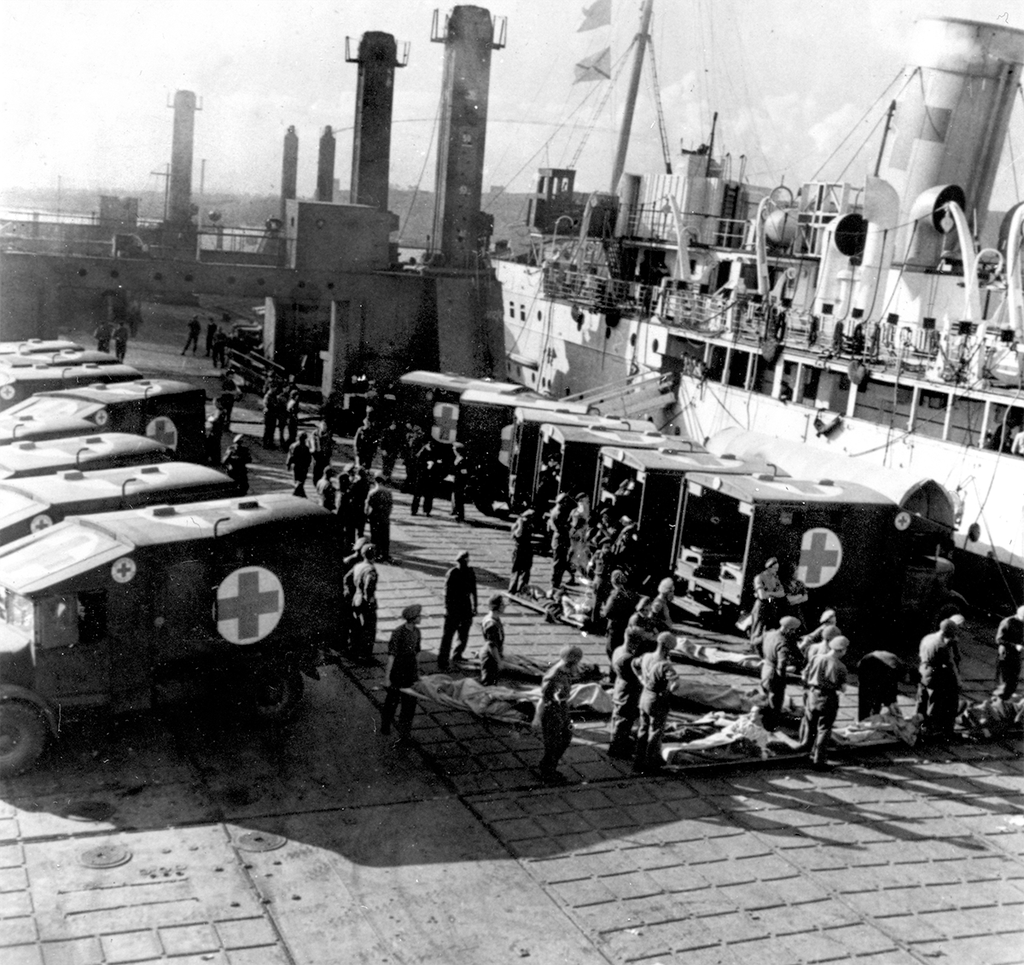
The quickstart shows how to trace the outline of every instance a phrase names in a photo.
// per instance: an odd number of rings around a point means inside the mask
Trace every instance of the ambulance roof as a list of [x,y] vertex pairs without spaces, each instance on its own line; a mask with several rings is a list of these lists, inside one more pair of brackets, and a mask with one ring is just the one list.
[[399,380],[400,384],[432,388],[440,388],[460,393],[475,382],[472,378],[451,373],[441,373],[423,370],[414,370],[401,376]]
[[46,511],[49,507],[48,501],[44,498],[34,498],[34,494],[26,489],[18,488],[9,483],[0,485],[0,530]]
[[[78,399],[105,405],[117,402],[131,401],[148,398],[158,393],[164,396],[201,393],[206,396],[203,389],[182,381],[159,379],[137,379],[113,384],[94,384],[39,394],[43,397],[56,397]],[[27,400],[19,405],[7,411],[8,415],[33,400]]]
[[[94,380],[105,382],[138,380],[141,374],[138,370],[131,366],[122,364],[99,364],[95,363],[81,364],[68,363],[62,366],[43,363],[28,365],[0,366],[0,385],[50,382],[56,384],[63,380],[73,384],[77,390],[79,384]],[[54,391],[67,391],[55,387]]]
[[746,474],[765,468],[762,464],[740,460],[730,456],[715,456],[699,448],[694,452],[672,451],[664,447],[658,450],[632,449],[617,447],[606,447],[601,449],[602,459],[605,463],[620,462],[637,471],[685,474],[707,472]]
[[284,492],[258,496],[190,503],[177,506],[162,506],[69,518],[53,527],[16,541],[0,549],[0,585],[22,594],[38,593],[145,547],[216,538],[271,522],[329,515],[326,510],[308,500]]
[[21,354],[29,354],[39,352],[55,352],[65,350],[83,350],[85,347],[73,341],[61,339],[27,339],[29,340],[0,342],[0,355]]
[[31,366],[52,366],[93,364],[106,366],[119,364],[117,358],[111,353],[88,350],[65,349],[57,352],[44,352],[24,354],[0,354],[0,367],[19,368]]
[[645,420],[618,418],[611,416],[556,409],[516,407],[514,417],[517,422],[535,424],[568,425],[590,426],[595,425],[606,426],[620,430],[644,432],[653,429],[653,423]]
[[139,461],[156,461],[170,453],[170,448],[151,438],[127,433],[107,433],[87,436],[77,436],[41,441],[25,441],[0,444],[0,479],[15,476],[35,476],[64,469],[86,468],[92,463],[119,457],[135,458]]
[[561,400],[550,399],[522,386],[515,386],[514,390],[498,389],[493,386],[479,388],[474,386],[463,392],[460,398],[460,404],[487,404],[505,407],[557,410],[587,415],[587,406],[580,403],[568,403]]
[[164,462],[159,464],[130,466],[84,472],[80,470],[67,470],[21,482],[16,481],[0,483],[0,507],[6,507],[9,494],[20,493],[34,497],[37,502],[52,505],[75,501],[127,496],[145,491],[149,492],[201,486],[232,485],[232,480],[224,473],[212,468],[184,462]]
[[746,503],[792,503],[796,502],[839,505],[846,504],[889,506],[895,508],[896,504],[888,496],[862,485],[844,481],[823,480],[819,481],[798,480],[780,476],[772,478],[770,474],[764,473],[755,475],[736,475],[696,474],[688,476],[688,484],[692,486],[704,486]]
[[544,424],[541,429],[541,434],[546,438],[552,438],[563,444],[572,443],[628,448],[661,449],[671,449],[675,451],[692,452],[696,447],[688,440],[665,436],[652,427],[645,431],[629,431],[601,425],[586,426],[576,425]]

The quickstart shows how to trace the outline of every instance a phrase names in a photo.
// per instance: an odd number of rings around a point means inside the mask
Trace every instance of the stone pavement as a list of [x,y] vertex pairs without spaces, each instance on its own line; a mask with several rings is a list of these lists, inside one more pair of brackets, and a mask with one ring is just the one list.
[[[0,786],[0,964],[135,962],[302,963],[665,963],[1024,963],[1024,791],[1018,746],[958,744],[944,752],[880,751],[821,775],[796,764],[696,769],[677,775],[642,779],[605,755],[605,721],[582,718],[565,760],[566,784],[550,788],[535,779],[541,744],[533,731],[423,704],[416,715],[413,749],[397,749],[378,734],[381,669],[343,665],[309,684],[301,715],[285,730],[258,733],[207,706],[110,720],[98,716],[65,722],[62,739],[35,770]],[[458,549],[469,548],[485,600],[489,588],[504,586],[510,553],[505,525],[475,515],[460,527],[441,500],[432,519],[408,516],[408,497],[398,494],[392,547],[402,566],[382,566],[379,656],[403,605],[425,605],[423,671],[431,672],[442,620],[442,577]],[[547,661],[567,642],[581,643],[591,661],[603,654],[604,642],[515,606],[507,613],[508,649]],[[281,453],[259,453],[255,489],[282,488]],[[979,693],[991,686],[987,653],[971,650],[967,676]],[[534,579],[543,586],[547,562],[539,560]]]

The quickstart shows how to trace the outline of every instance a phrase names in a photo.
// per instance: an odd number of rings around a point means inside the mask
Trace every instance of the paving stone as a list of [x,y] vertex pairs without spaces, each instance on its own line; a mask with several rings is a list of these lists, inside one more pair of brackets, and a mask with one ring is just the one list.
[[1005,965],[1021,961],[1021,948],[1024,941],[1024,934],[998,935],[959,939],[952,942],[923,942],[915,945],[913,951],[924,958],[954,962],[958,965]]
[[607,889],[613,893],[619,901],[637,901],[646,896],[661,896],[664,890],[658,882],[649,875],[638,871],[627,872],[602,876],[601,881]]
[[748,937],[734,939],[730,931],[725,940],[730,951],[740,956],[745,963],[757,963],[757,965],[792,965],[800,960],[798,954],[789,943],[789,939],[784,940],[766,933]]
[[274,945],[277,940],[277,936],[269,922],[263,918],[249,917],[244,919],[214,922],[216,931],[224,948],[228,950],[260,947]]
[[123,932],[100,936],[106,963],[125,963],[143,961],[147,959],[158,958],[162,955],[162,950],[156,934],[149,930],[130,932]]
[[3,949],[3,959],[4,965],[45,965],[40,946],[33,945],[13,945]]
[[160,928],[159,932],[160,938],[167,955],[172,956],[179,956],[189,954],[199,954],[215,951],[220,948],[220,941],[212,926],[207,923]]
[[589,878],[562,884],[554,884],[549,886],[551,893],[558,897],[567,906],[576,909],[601,904],[613,903],[616,899],[615,893],[601,878]]
[[100,941],[97,937],[90,936],[64,941],[42,943],[41,948],[42,954],[45,965],[101,965],[105,960]]

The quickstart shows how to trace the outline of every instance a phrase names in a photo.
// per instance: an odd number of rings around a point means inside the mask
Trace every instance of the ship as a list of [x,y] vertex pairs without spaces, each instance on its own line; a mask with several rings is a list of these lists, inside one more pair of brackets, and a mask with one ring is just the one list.
[[[1022,258],[1024,204],[1011,208],[998,226],[998,244],[982,248],[980,241],[1015,100],[1021,99],[1024,30],[970,20],[937,17],[918,20],[910,37],[912,55],[884,119],[874,171],[861,183],[810,181],[794,186],[752,186],[711,143],[672,158],[671,173],[634,174],[624,171],[632,104],[627,103],[609,192],[578,193],[573,169],[541,168],[528,209],[532,255],[501,252],[494,262],[502,293],[508,377],[543,392],[615,410],[624,392],[640,390],[653,420],[717,451],[781,462],[787,451],[803,471],[812,472],[818,455],[830,473],[867,484],[881,466],[946,489],[955,520],[955,544],[946,548],[977,605],[997,608],[1021,602],[1024,565],[1024,313]],[[649,30],[653,0],[645,0],[628,92],[634,98]]]

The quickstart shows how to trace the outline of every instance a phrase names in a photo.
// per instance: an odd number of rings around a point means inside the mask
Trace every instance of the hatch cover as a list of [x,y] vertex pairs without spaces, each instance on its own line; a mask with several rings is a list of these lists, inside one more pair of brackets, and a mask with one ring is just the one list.
[[79,856],[80,863],[87,868],[98,869],[114,868],[125,864],[131,860],[132,856],[131,850],[119,844],[112,843],[95,847],[82,852]]
[[251,831],[240,836],[235,842],[235,846],[240,850],[254,852],[262,852],[275,850],[282,847],[288,840],[284,837],[273,833],[257,831]]

